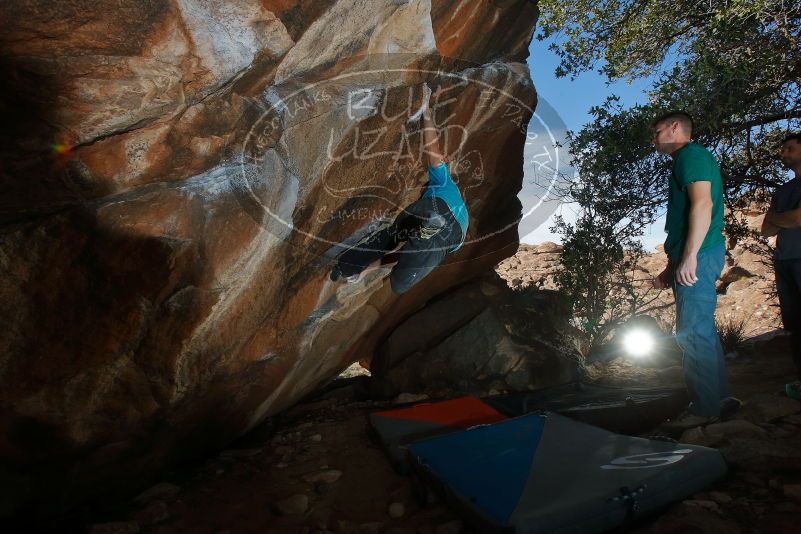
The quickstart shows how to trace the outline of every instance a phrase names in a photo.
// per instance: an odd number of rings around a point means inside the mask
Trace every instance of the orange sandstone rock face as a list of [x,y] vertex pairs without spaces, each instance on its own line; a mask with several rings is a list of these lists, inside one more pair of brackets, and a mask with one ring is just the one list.
[[[25,507],[62,508],[144,482],[169,463],[221,445],[325,383],[354,360],[368,357],[393,328],[434,295],[479,275],[516,250],[524,132],[537,98],[524,61],[538,11],[533,3],[474,0],[453,1],[125,0],[110,2],[24,0],[0,6],[0,55],[2,118],[0,130],[0,360],[0,474],[4,479],[1,516]],[[420,154],[420,125],[405,122],[417,106],[423,81],[435,88],[435,116],[472,217],[467,244],[405,296],[393,295],[380,269],[352,287],[328,282],[332,247],[375,220],[394,216],[419,195],[426,178]]]

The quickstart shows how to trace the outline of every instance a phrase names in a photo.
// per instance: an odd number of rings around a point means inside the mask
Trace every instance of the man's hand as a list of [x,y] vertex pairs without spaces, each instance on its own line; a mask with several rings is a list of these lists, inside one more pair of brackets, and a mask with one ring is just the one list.
[[696,276],[697,264],[697,254],[688,254],[682,258],[676,269],[676,280],[680,285],[687,286],[692,286],[698,280]]
[[658,276],[653,279],[652,283],[654,288],[659,289],[664,289],[669,287],[670,268],[666,267]]

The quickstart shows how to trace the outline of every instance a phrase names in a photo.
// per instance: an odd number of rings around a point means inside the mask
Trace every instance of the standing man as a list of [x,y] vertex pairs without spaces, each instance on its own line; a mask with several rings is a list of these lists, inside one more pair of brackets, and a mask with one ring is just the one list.
[[684,377],[692,400],[687,412],[669,425],[684,428],[705,424],[722,415],[721,410],[732,413],[739,405],[739,401],[729,397],[724,356],[714,317],[717,299],[716,282],[723,268],[725,251],[723,231],[723,195],[720,169],[714,157],[707,149],[691,141],[693,122],[689,114],[678,110],[659,117],[653,123],[653,144],[659,153],[669,155],[673,161],[669,190],[666,229],[667,234],[664,249],[668,257],[668,267],[653,281],[656,288],[673,287],[676,305],[676,339],[683,352],[683,365]]
[[783,165],[794,173],[794,178],[778,188],[774,195],[769,209],[764,218],[761,230],[762,235],[768,237],[777,235],[774,263],[777,290],[784,329],[790,332],[793,359],[795,364],[798,381],[787,385],[786,390],[789,396],[801,400],[801,206],[801,133],[793,133],[784,138],[781,145],[780,156]]

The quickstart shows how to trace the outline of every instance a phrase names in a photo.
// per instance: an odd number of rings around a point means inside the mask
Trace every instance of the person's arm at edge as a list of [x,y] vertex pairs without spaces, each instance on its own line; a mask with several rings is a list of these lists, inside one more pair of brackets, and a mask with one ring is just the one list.
[[424,145],[423,150],[426,158],[426,162],[428,166],[435,168],[445,161],[438,142],[438,133],[433,121],[430,108],[427,107],[423,113],[423,133]]
[[711,193],[711,181],[697,181],[689,184],[687,189],[690,205],[688,221],[689,227],[682,257],[676,269],[676,281],[682,285],[689,286],[696,282],[697,254],[711,224],[711,220],[713,203]]
[[769,216],[772,212],[767,212],[763,220],[761,227],[760,232],[763,237],[771,237],[777,235],[782,228],[778,226],[769,222]]
[[767,212],[764,218],[761,231],[763,236],[768,237],[776,234],[780,229],[791,229],[801,227],[801,208],[794,209],[779,213],[772,211]]

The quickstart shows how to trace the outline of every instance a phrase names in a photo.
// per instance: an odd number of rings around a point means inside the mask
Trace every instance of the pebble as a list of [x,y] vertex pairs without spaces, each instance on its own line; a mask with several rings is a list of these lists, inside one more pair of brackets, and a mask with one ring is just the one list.
[[321,442],[322,440],[322,435],[320,434],[315,434],[311,436],[310,435],[310,440],[316,442]]
[[397,519],[402,517],[405,513],[405,508],[403,503],[398,502],[394,502],[389,505],[388,510],[388,515],[392,518]]
[[309,497],[303,494],[296,494],[278,501],[274,505],[275,511],[282,515],[299,515],[305,513],[309,506]]

